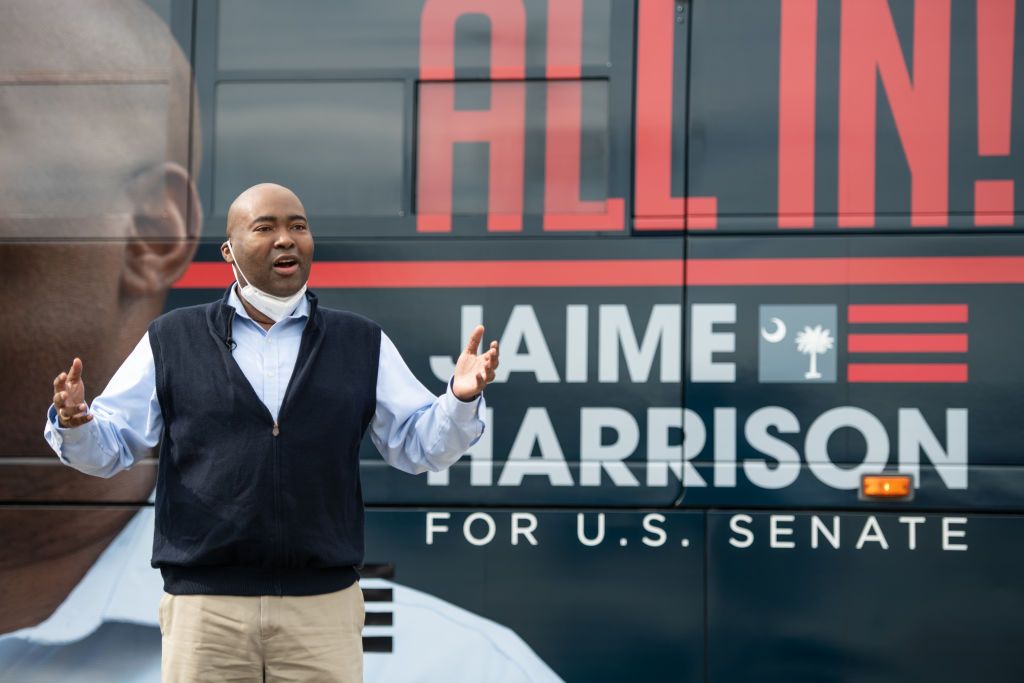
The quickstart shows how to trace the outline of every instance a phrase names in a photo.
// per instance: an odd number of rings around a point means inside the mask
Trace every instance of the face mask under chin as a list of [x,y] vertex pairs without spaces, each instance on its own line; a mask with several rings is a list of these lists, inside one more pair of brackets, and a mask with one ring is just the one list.
[[286,297],[277,296],[263,291],[255,287],[241,269],[234,254],[229,240],[227,244],[233,260],[232,267],[237,270],[246,281],[246,285],[242,286],[236,273],[235,278],[241,294],[248,303],[275,322],[280,320],[293,311],[304,295],[307,288],[306,283],[295,293]]

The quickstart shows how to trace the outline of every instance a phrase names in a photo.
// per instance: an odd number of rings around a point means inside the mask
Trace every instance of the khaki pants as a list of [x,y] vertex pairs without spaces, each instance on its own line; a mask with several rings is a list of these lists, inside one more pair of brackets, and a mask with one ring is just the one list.
[[363,667],[362,637],[365,615],[362,592],[357,582],[348,588],[332,593],[307,596],[261,596],[173,595],[164,593],[160,603],[159,619],[162,636],[162,683],[179,683],[235,681],[249,683],[297,681],[306,682],[361,683]]

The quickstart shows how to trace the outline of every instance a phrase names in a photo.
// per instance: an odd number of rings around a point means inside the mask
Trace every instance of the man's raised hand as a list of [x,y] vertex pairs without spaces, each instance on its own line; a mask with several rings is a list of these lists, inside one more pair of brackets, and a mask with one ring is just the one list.
[[66,428],[77,427],[91,420],[92,414],[86,415],[85,392],[84,383],[82,379],[82,361],[77,356],[73,361],[71,367],[68,372],[63,372],[56,377],[53,383],[54,389],[53,404],[56,410],[60,426]]
[[497,341],[492,341],[488,350],[482,354],[477,354],[484,331],[483,325],[478,325],[473,331],[465,349],[459,357],[456,364],[454,373],[453,392],[460,400],[467,401],[471,400],[481,393],[486,385],[494,379],[495,371],[499,363],[499,346]]

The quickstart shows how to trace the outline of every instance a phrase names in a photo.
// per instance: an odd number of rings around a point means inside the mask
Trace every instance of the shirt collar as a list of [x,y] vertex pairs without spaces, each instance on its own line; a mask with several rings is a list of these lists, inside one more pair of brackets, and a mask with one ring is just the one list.
[[[0,636],[0,641],[13,637],[47,644],[70,643],[86,637],[106,621],[126,622],[158,628],[158,604],[163,591],[162,574],[150,564],[153,539],[154,509],[151,505],[140,509],[104,551],[60,606],[45,620],[36,626],[28,627]],[[149,502],[154,502],[155,491],[150,493]]]
[[[251,316],[247,312],[237,293],[237,285],[233,284],[230,289],[227,304],[235,308],[239,316],[252,320]],[[309,306],[308,297],[304,295],[300,300],[293,311],[284,317],[286,318],[301,318],[308,317],[309,311]]]

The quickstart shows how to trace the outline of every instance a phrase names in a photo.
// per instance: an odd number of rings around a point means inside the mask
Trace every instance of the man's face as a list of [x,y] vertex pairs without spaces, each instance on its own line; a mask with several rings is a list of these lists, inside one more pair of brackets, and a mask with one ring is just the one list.
[[289,296],[300,290],[309,278],[314,248],[314,242],[301,202],[290,190],[276,185],[262,185],[249,189],[237,199],[228,216],[231,251],[225,243],[221,250],[227,262],[235,261],[241,271],[239,282],[248,281],[257,288],[275,296]]

